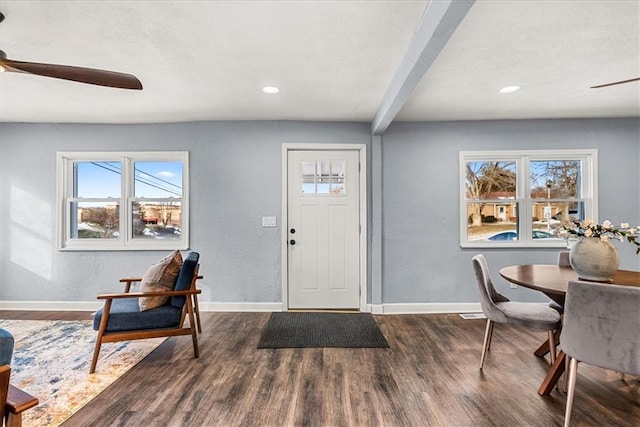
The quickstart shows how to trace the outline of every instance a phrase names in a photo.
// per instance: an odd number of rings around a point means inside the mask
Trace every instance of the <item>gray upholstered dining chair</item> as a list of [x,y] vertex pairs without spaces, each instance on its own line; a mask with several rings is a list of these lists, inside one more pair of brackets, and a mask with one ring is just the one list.
[[478,285],[482,310],[487,318],[480,368],[482,371],[486,354],[490,347],[495,322],[522,326],[547,331],[549,343],[551,363],[555,362],[555,343],[554,332],[560,328],[561,322],[560,314],[555,310],[537,303],[514,302],[497,292],[492,282],[486,260],[483,254],[479,254],[473,257],[472,261]]
[[570,359],[568,374],[568,389],[564,425],[569,426],[575,392],[578,362],[582,362],[603,368],[640,376],[640,287],[626,286],[576,281],[570,281],[567,289],[563,329],[561,333],[561,348]]

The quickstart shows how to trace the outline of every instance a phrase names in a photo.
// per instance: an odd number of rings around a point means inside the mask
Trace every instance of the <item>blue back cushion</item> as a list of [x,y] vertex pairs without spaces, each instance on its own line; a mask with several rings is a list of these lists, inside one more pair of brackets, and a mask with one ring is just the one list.
[[[174,290],[180,291],[189,289],[199,260],[199,253],[191,251],[184,261],[181,270],[180,270]],[[185,296],[173,296],[170,302],[173,307],[182,308],[185,302]]]

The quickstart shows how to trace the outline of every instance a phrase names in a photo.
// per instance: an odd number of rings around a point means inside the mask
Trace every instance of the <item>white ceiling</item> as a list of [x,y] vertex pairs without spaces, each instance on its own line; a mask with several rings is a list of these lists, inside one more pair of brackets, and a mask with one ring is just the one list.
[[[0,122],[146,123],[215,120],[283,120],[372,121],[424,15],[429,1],[106,1],[34,1],[0,0],[0,10],[7,17],[0,27],[0,47],[10,59],[98,68],[135,74],[143,83],[144,91],[120,90],[18,73],[0,73]],[[640,117],[640,82],[590,90],[594,84],[640,77],[640,1],[496,1],[478,0],[419,83],[395,119],[405,121],[595,117]],[[523,90],[511,95],[499,95],[498,88],[513,84],[521,85]],[[260,92],[263,85],[279,86],[281,93],[271,97]]]

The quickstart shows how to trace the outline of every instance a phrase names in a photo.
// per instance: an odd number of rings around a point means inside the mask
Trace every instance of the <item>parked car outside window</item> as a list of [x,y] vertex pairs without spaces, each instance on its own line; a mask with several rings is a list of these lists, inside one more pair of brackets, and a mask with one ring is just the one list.
[[[517,240],[517,232],[514,230],[509,230],[507,231],[503,231],[492,235],[487,238],[487,240],[492,241],[500,241]],[[533,230],[532,235],[533,239],[554,238],[555,236],[551,233],[545,231],[539,230]]]

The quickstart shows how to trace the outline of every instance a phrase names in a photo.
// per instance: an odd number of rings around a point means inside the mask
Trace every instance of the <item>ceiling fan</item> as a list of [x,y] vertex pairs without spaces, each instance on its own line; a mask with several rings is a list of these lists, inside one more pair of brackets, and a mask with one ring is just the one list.
[[[112,71],[72,66],[18,61],[8,59],[4,51],[0,50],[0,72],[17,72],[61,79],[102,86],[125,89],[142,90],[143,88],[141,83],[134,75]],[[5,19],[4,15],[0,12],[0,23]]]
[[626,83],[637,81],[639,81],[640,79],[640,77],[636,77],[638,78],[635,78],[619,81],[593,86],[590,88],[599,88],[616,85]]

